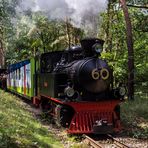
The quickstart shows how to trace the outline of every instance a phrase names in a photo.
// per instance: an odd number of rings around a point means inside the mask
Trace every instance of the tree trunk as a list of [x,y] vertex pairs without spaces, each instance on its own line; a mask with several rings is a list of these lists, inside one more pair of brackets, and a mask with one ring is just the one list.
[[5,64],[4,53],[3,44],[2,46],[2,41],[0,39],[0,68],[3,68]]
[[132,28],[131,21],[129,16],[128,9],[126,5],[126,0],[120,0],[121,5],[123,10],[124,15],[126,24],[126,33],[127,39],[128,55],[128,95],[129,99],[134,99],[134,56],[133,43]]
[[107,48],[104,50],[107,51],[111,52],[112,48],[112,35],[110,31],[109,32],[112,21],[113,17],[111,9],[112,9],[111,6],[112,8],[111,4],[111,0],[108,0],[107,16],[108,17],[107,22],[107,26],[105,32],[106,30],[106,40]]
[[70,30],[70,20],[69,22],[68,18],[66,18],[66,23],[65,21],[66,25],[66,31],[68,42],[68,47],[70,48],[71,47],[71,43]]

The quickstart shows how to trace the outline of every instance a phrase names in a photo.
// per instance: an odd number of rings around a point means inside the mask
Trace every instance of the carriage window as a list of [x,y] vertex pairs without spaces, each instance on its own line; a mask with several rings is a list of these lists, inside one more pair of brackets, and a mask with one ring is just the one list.
[[41,62],[41,70],[44,74],[44,71],[46,73],[47,71],[47,73],[51,72],[53,68],[52,67],[52,63],[51,59],[44,58],[46,59],[42,59]]
[[46,53],[41,56],[41,73],[49,73],[53,71],[54,67],[57,63],[58,62],[59,62],[62,56],[62,52],[54,52],[50,53]]
[[19,81],[21,78],[21,71],[19,67]]

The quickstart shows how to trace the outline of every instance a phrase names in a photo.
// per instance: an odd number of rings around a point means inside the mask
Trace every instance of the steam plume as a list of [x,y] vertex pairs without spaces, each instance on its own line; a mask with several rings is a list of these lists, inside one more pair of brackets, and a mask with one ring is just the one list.
[[107,5],[107,1],[105,0],[33,0],[23,0],[20,6],[21,10],[25,10],[29,9],[35,12],[36,11],[41,11],[46,13],[50,19],[60,19],[64,20],[66,18],[70,18],[74,26],[75,25],[77,27],[81,27],[87,30],[92,30],[89,32],[95,32],[97,31],[97,27],[99,16],[99,14],[105,10]]

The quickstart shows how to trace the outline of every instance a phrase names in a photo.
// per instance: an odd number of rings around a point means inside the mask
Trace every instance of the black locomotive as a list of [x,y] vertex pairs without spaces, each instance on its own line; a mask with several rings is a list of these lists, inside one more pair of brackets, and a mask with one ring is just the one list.
[[100,58],[103,47],[104,41],[96,38],[90,38],[81,40],[81,46],[75,46],[68,48],[64,51],[61,51],[46,53],[41,56],[41,63],[40,61],[41,73],[37,74],[38,90],[36,96],[34,99],[34,104],[40,104],[43,110],[50,110],[50,113],[55,117],[57,122],[61,125],[68,128],[68,133],[92,133],[94,132],[99,133],[112,132],[115,128],[119,129],[119,124],[120,120],[119,113],[119,103],[123,98],[125,93],[125,89],[121,88],[113,89],[113,71],[108,65],[106,61]]
[[[106,61],[99,58],[98,57],[100,54],[100,50],[102,50],[103,46],[103,41],[98,39],[86,39],[81,41],[82,47],[78,46],[75,46],[68,49],[64,52],[54,52],[43,54],[41,58],[41,71],[43,74],[48,73],[46,79],[46,76],[41,76],[40,81],[43,82],[46,80],[49,81],[50,84],[53,84],[55,89],[53,89],[52,85],[51,85],[51,89],[47,87],[48,91],[48,95],[52,94],[52,97],[56,97],[69,101],[94,101],[102,99],[114,98],[111,94],[112,93],[111,86],[112,75],[112,71],[109,67]],[[45,84],[41,84],[41,87],[44,87]],[[44,88],[43,92],[47,91]]]

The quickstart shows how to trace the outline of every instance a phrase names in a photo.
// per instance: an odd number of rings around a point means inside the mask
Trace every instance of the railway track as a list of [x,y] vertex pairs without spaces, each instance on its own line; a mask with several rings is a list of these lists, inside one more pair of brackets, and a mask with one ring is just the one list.
[[87,135],[83,135],[85,136],[84,142],[88,145],[89,148],[130,148],[130,147],[122,143],[121,142],[110,135],[106,135],[100,138],[101,137],[97,138],[99,137],[91,137]]

